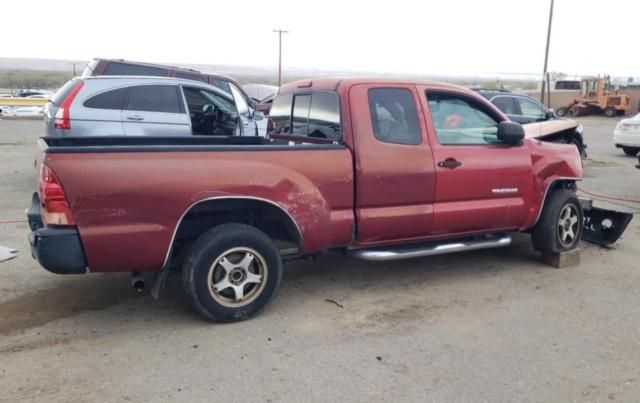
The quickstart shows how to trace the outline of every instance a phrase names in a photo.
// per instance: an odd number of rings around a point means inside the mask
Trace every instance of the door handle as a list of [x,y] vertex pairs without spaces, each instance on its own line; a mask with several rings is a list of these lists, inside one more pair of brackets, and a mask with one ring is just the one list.
[[442,168],[453,169],[454,169],[462,165],[462,162],[459,161],[454,158],[448,158],[446,159],[438,162],[437,165]]
[[137,115],[132,115],[134,116],[127,116],[126,119],[128,120],[137,121],[141,121],[145,119],[141,116]]

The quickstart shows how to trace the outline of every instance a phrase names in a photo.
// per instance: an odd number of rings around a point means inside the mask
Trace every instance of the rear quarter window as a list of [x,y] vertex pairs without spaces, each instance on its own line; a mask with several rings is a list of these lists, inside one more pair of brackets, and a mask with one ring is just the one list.
[[374,134],[375,137],[380,141],[397,144],[416,145],[421,143],[421,135],[418,120],[416,104],[412,94],[408,89],[402,88],[372,88],[368,92],[369,105]]
[[104,71],[102,75],[122,75],[145,76],[166,76],[167,72],[165,69],[147,66],[115,62],[109,62]]
[[127,88],[119,88],[121,89],[112,90],[101,93],[94,96],[90,98],[84,102],[84,106],[88,108],[103,109],[115,109],[119,110],[123,109],[124,102],[126,98]]

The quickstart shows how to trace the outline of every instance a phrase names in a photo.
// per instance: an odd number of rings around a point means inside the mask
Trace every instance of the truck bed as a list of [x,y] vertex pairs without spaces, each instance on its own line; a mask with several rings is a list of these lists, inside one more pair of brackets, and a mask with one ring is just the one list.
[[91,271],[151,271],[160,270],[167,262],[170,246],[183,219],[207,220],[193,212],[201,204],[224,199],[269,203],[291,217],[298,227],[301,240],[300,253],[308,253],[334,245],[349,244],[354,226],[353,162],[350,150],[341,144],[305,144],[291,145],[287,142],[273,143],[259,137],[241,137],[225,138],[203,137],[158,138],[146,137],[85,137],[81,138],[41,138],[40,143],[45,152],[43,161],[60,180],[67,196],[87,260],[87,265]]

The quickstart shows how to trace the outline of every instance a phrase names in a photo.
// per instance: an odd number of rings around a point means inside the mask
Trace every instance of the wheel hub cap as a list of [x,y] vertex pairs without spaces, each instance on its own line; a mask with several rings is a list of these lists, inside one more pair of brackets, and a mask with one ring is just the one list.
[[571,246],[577,238],[579,231],[579,215],[576,206],[569,204],[562,208],[558,221],[558,239],[561,245],[565,247]]
[[267,267],[265,259],[253,249],[245,247],[239,247],[227,250],[214,260],[210,268],[208,276],[209,291],[214,299],[225,306],[234,307],[243,306],[253,301],[260,293],[265,286],[267,274]]

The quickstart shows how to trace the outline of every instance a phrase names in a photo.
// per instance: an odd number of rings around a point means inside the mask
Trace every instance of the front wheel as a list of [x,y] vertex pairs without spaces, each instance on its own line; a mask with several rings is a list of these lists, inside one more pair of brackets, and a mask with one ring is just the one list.
[[640,152],[640,148],[636,147],[622,147],[624,153],[629,156],[635,156]]
[[559,117],[563,117],[567,114],[568,108],[569,107],[559,107],[555,112]]
[[613,117],[617,116],[617,112],[615,108],[609,107],[604,110],[605,117]]
[[202,234],[192,245],[186,255],[183,270],[183,284],[189,300],[194,308],[208,320],[219,322],[232,322],[249,318],[265,307],[275,294],[281,281],[283,269],[279,252],[270,238],[260,230],[246,224],[222,224]]
[[573,191],[566,189],[558,189],[549,194],[540,217],[531,234],[534,249],[544,253],[556,253],[574,249],[578,244],[581,237],[583,226],[583,211],[578,198]]

